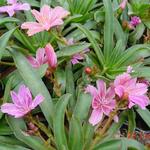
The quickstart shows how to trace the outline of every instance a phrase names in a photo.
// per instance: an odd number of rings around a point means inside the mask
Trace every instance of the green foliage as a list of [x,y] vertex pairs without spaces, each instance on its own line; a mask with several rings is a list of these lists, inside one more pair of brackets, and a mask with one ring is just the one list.
[[[119,9],[120,0],[31,0],[21,0],[18,2],[25,2],[30,4],[32,9],[39,9],[46,4],[52,7],[61,6],[71,12],[70,15],[64,19],[64,24],[53,28],[48,31],[41,32],[29,37],[26,32],[20,28],[21,24],[28,21],[36,21],[31,11],[19,11],[12,17],[7,17],[5,13],[0,16],[0,79],[2,86],[3,94],[0,90],[0,104],[11,102],[10,90],[17,91],[21,84],[27,85],[32,92],[34,98],[39,92],[45,98],[38,108],[30,112],[37,122],[33,125],[38,128],[38,132],[31,134],[28,132],[30,131],[27,118],[23,118],[17,119],[0,112],[0,150],[31,150],[88,150],[116,150],[118,149],[125,150],[129,149],[144,150],[144,146],[140,142],[124,137],[115,138],[116,134],[124,123],[128,123],[128,134],[134,133],[136,126],[136,112],[150,128],[149,114],[150,115],[149,107],[145,110],[135,107],[128,109],[118,111],[119,122],[111,124],[106,133],[94,143],[104,126],[107,117],[104,117],[102,123],[95,126],[89,125],[89,119],[91,112],[92,98],[89,94],[85,92],[85,87],[89,84],[94,84],[98,79],[105,80],[108,86],[112,83],[116,76],[126,71],[127,66],[132,66],[135,71],[131,74],[139,79],[150,80],[150,71],[149,67],[150,63],[150,21],[149,17],[150,13],[150,7],[149,0],[130,0],[124,10]],[[35,56],[38,48],[44,48],[48,42],[53,46],[57,56],[58,61],[56,69],[50,68],[47,63],[37,69],[31,66],[27,59],[28,55]],[[133,29],[128,28],[132,16],[139,16],[142,22]],[[76,54],[80,54],[83,59],[79,60],[78,64],[72,65],[71,60]],[[1,0],[0,5],[6,5],[6,1]],[[73,39],[73,43],[69,45],[68,40]],[[91,73],[87,72],[86,68],[91,69]],[[85,53],[86,48],[91,50]]]

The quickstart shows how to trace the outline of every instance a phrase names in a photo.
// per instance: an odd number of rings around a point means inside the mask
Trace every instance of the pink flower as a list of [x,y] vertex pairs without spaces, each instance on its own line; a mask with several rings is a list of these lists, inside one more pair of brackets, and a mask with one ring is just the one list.
[[141,107],[142,109],[146,109],[145,108],[149,103],[149,98],[145,95],[148,89],[147,90],[147,85],[143,83],[137,83],[137,78],[132,78],[130,74],[126,73],[124,73],[120,75],[116,77],[116,78],[114,82],[115,92],[119,97],[123,99],[127,99],[129,102],[128,107],[130,108],[135,105],[137,105]]
[[122,1],[119,6],[122,10],[124,10],[127,4],[128,0],[122,0]]
[[49,65],[52,69],[55,69],[57,66],[57,57],[55,52],[52,46],[50,45],[52,44],[47,44],[45,48],[45,52],[47,57],[47,61]]
[[34,99],[35,100],[32,100],[32,96],[30,90],[25,85],[21,85],[19,89],[18,94],[16,92],[12,91],[11,92],[11,96],[13,103],[6,103],[1,106],[1,111],[4,113],[6,113],[10,115],[16,117],[14,118],[19,118],[24,116],[28,113],[33,109],[39,105],[44,99],[44,97],[40,94],[37,95]]
[[28,56],[27,58],[30,63],[32,66],[32,67],[37,68],[38,68],[42,65],[46,63],[47,63],[47,59],[45,53],[45,49],[44,48],[40,48],[37,50],[36,57],[37,58],[31,57],[33,56]]
[[[87,50],[86,48],[83,52],[74,54],[71,59],[71,63],[74,65],[80,63],[80,60],[84,60],[85,56],[84,58],[85,53],[89,52],[91,50],[87,48]],[[74,41],[72,37],[71,39],[70,39],[67,41],[68,45],[73,45],[74,43]]]
[[32,66],[32,67],[37,68],[38,68],[42,65],[46,63],[48,63],[49,67],[52,67],[50,68],[55,69],[57,66],[57,57],[55,52],[52,46],[50,45],[52,44],[47,44],[45,48],[40,48],[38,49],[36,54],[36,58],[32,57],[33,56],[28,56],[27,58],[28,60]]
[[[98,80],[97,83],[97,89],[93,86],[92,85],[88,85],[86,88],[86,92],[90,93],[92,97],[92,106],[93,110],[91,115],[89,121],[93,126],[97,124],[102,120],[103,114],[106,114],[104,115],[109,116],[110,112],[115,108],[115,104],[116,104],[114,99],[115,95],[114,89],[111,87],[107,89],[109,90],[106,90],[106,85],[104,81],[100,80]],[[117,116],[116,116],[113,118],[117,121],[118,120]]]
[[7,0],[7,4],[9,5],[0,7],[0,13],[6,13],[4,12],[8,13],[8,14],[11,18],[15,13],[15,12],[23,10],[27,10],[25,11],[30,10],[30,5],[27,3],[17,3],[17,0]]
[[134,16],[130,18],[132,19],[131,20],[129,24],[133,27],[134,27],[140,24],[141,23],[141,19],[139,17],[135,16]]
[[38,22],[27,22],[22,24],[21,27],[23,29],[28,29],[27,33],[29,37],[30,36],[31,36],[35,34],[45,30],[47,31],[51,29],[52,27],[56,26],[61,25],[63,24],[63,20],[62,19],[66,17],[68,14],[69,16],[69,12],[67,11],[63,8],[58,6],[52,9],[52,8],[49,7],[51,6],[45,5],[41,8],[40,12],[36,10],[33,10],[31,11],[34,16]]

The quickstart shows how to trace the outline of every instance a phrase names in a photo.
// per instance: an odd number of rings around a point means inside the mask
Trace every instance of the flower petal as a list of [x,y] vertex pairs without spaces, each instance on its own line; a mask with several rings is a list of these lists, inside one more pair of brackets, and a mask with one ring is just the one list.
[[18,3],[13,5],[15,5],[15,10],[26,10],[26,11],[30,10],[30,5],[28,3],[24,3],[22,4]]
[[124,73],[122,74],[117,76],[114,82],[114,85],[115,87],[119,85],[123,85],[131,79],[131,78],[130,74],[126,73]]
[[136,96],[145,94],[148,90],[148,88],[146,84],[142,83],[137,83],[135,86],[130,92],[131,95],[136,95]]
[[12,91],[10,93],[12,100],[14,103],[15,104],[20,105],[20,101],[18,95],[17,96],[16,92]]
[[121,86],[117,86],[115,89],[115,93],[121,98],[122,97],[124,93],[124,89],[123,86],[119,85]]
[[37,50],[36,57],[36,58],[40,65],[44,65],[42,64],[46,63],[47,60],[45,56],[45,49],[44,48],[40,48]]
[[89,119],[89,123],[93,125],[93,126],[99,123],[101,120],[103,116],[103,112],[99,110],[93,110],[91,115]]
[[50,67],[55,68],[56,68],[57,64],[57,57],[55,52],[51,44],[47,44],[45,48],[45,51],[47,58],[48,63]]
[[103,80],[99,80],[95,83],[97,83],[98,93],[101,97],[102,98],[104,98],[106,94],[106,84]]
[[98,93],[97,89],[93,86],[92,85],[88,85],[85,89],[86,92],[91,94],[93,96],[91,97],[96,97]]
[[13,104],[9,103],[6,103],[1,106],[1,111],[4,113],[6,113],[10,115],[15,116],[15,118],[19,118],[25,115],[26,114],[19,109]]
[[32,67],[37,68],[41,67],[40,66],[40,65],[37,60],[33,57],[32,56],[28,56],[27,59],[32,66]]
[[39,104],[43,102],[44,98],[41,94],[38,94],[32,102],[31,109],[33,109],[39,105]]
[[22,29],[28,29],[27,33],[29,37],[30,36],[31,36],[35,34],[45,30],[42,25],[36,22],[25,22],[27,23],[23,23],[21,26]]
[[112,87],[109,87],[106,93],[106,99],[110,99],[114,98],[115,94],[115,90],[114,87],[110,86]]
[[[149,98],[148,97],[143,95],[141,96],[135,96],[129,95],[129,99],[132,103],[136,104],[142,108],[140,109],[145,109],[146,106],[149,105]],[[131,105],[131,104],[130,103],[130,105]]]

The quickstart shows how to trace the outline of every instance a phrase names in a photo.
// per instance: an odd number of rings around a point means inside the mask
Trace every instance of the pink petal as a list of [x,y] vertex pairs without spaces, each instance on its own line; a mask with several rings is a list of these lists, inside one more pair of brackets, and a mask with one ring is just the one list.
[[145,94],[148,90],[147,85],[143,83],[137,83],[136,85],[130,92],[131,95],[136,95],[136,96]]
[[128,108],[131,108],[136,104],[131,101],[129,101]]
[[40,65],[44,65],[42,64],[46,63],[45,50],[44,48],[40,48],[37,50],[36,57],[36,58]]
[[92,85],[88,85],[85,89],[86,92],[91,94],[93,96],[91,97],[96,97],[98,93],[97,89],[93,86]]
[[28,33],[27,31],[28,36],[31,36],[35,34],[45,30],[41,24],[34,22],[25,22],[27,23],[23,23],[21,26],[22,29],[28,29]]
[[106,85],[104,81],[103,80],[99,80],[95,83],[97,83],[98,92],[102,99],[103,98],[104,98],[106,94]]
[[119,85],[123,85],[131,79],[131,78],[130,74],[126,73],[124,73],[122,74],[117,76],[114,82],[114,85],[115,87]]
[[29,88],[24,85],[21,85],[18,91],[18,95],[21,97],[23,97],[27,96],[28,99],[32,99],[32,96],[30,91]]
[[21,85],[18,92],[18,98],[20,102],[20,107],[22,107],[22,109],[28,112],[30,110],[29,107],[32,103],[32,96],[30,91],[29,88],[28,89],[25,85]]
[[11,18],[15,13],[14,8],[13,6],[3,6],[1,7],[0,8],[0,13],[8,13]]
[[12,100],[14,103],[15,104],[20,105],[20,101],[17,94],[15,93],[17,92],[11,91],[10,93]]
[[4,113],[6,113],[10,115],[15,116],[15,118],[19,118],[25,115],[25,113],[21,111],[20,112],[20,108],[19,110],[14,104],[8,103],[6,103],[1,106],[1,111]]
[[141,109],[145,109],[145,108],[149,103],[149,98],[146,96],[135,96],[129,95],[129,100],[134,103],[141,107]]
[[89,119],[89,123],[93,125],[94,126],[100,122],[103,116],[103,112],[102,112],[99,110],[93,110],[91,115]]
[[124,89],[123,86],[117,86],[115,89],[115,93],[121,98],[122,97],[124,93]]
[[26,10],[26,11],[30,10],[30,5],[28,3],[24,3],[22,4],[18,3],[13,5],[15,5],[15,10]]
[[47,44],[45,48],[45,51],[47,58],[48,63],[50,67],[55,68],[56,68],[57,64],[57,57],[55,52],[52,46],[50,45],[52,44]]
[[[53,17],[50,22],[50,28],[60,25],[62,25],[64,23],[62,19],[57,19],[55,18],[54,20]],[[53,20],[52,20],[53,19]]]
[[102,106],[102,110],[105,115],[109,116],[109,114],[112,110],[113,112],[113,109],[115,109],[116,104],[115,100],[109,100],[110,102],[106,104],[103,104]]
[[70,12],[69,12],[63,8],[59,6],[55,7],[52,11],[52,15],[53,14],[57,17],[61,19],[64,18],[70,14]]
[[137,82],[137,78],[132,78],[134,79],[131,79],[125,82],[123,85],[125,89],[126,90],[130,91],[131,89],[135,88],[136,82]]
[[[41,8],[40,13],[43,15],[41,16],[45,16],[49,17],[51,13],[52,9],[49,7],[51,6],[45,5]],[[48,18],[47,17],[47,19],[48,19]]]
[[114,87],[110,86],[112,87],[109,87],[106,93],[106,99],[110,99],[114,98],[115,94],[115,92]]
[[40,65],[34,57],[30,56],[28,56],[27,59],[32,66],[32,67],[37,68],[41,67],[40,66]]
[[72,64],[74,65],[80,63],[77,59],[72,58],[71,61]]
[[69,12],[63,8],[58,6],[56,7],[55,8],[51,10],[51,20],[50,18],[51,22],[50,20],[51,24],[51,27],[57,26],[58,25],[62,25],[63,24],[63,20],[62,19],[66,17],[68,14],[69,16]]
[[41,94],[38,94],[33,101],[31,107],[31,109],[33,109],[39,105],[39,104],[43,102],[44,98]]
[[43,15],[42,17],[41,13],[36,10],[31,10],[32,13],[36,19],[39,23],[44,23],[45,20],[43,20]]

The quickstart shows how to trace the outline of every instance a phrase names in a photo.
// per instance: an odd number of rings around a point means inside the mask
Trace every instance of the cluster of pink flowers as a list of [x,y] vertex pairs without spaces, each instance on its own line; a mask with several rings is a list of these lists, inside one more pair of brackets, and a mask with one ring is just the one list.
[[28,60],[32,66],[32,67],[37,68],[38,68],[42,65],[46,63],[48,63],[49,67],[53,69],[55,69],[57,66],[57,57],[55,52],[51,44],[47,44],[45,48],[40,48],[38,49],[36,54],[36,58],[32,57],[33,56],[28,56],[27,58]]
[[30,10],[30,5],[27,3],[20,3],[16,1],[18,0],[7,0],[7,4],[9,5],[0,7],[0,13],[8,13],[8,14],[11,18],[15,13],[15,12],[23,10],[27,10],[26,11]]
[[41,94],[38,94],[34,99],[33,101],[32,99],[32,95],[29,89],[29,88],[24,85],[21,85],[19,89],[18,94],[16,92],[12,91],[11,92],[11,96],[13,103],[6,103],[1,106],[1,111],[4,113],[6,113],[10,115],[16,117],[14,118],[19,118],[24,116],[30,112],[32,110],[36,108],[39,104],[43,102],[44,98]]
[[[88,85],[86,88],[86,92],[90,93],[92,96],[93,97],[92,102],[92,108],[93,110],[90,118],[89,121],[92,125],[96,125],[97,124],[102,120],[103,114],[107,116],[109,116],[110,112],[111,112],[115,109],[116,105],[115,95],[117,95],[119,97],[120,101],[123,100],[127,100],[128,102],[128,107],[129,109],[135,105],[138,105],[141,109],[145,109],[148,104],[149,106],[149,99],[147,95],[146,95],[148,88],[147,84],[143,83],[139,83],[137,80],[137,78],[132,78],[130,74],[132,72],[131,67],[128,67],[127,72],[124,73],[120,75],[118,75],[114,81],[113,86],[109,87],[107,91],[106,89],[106,85],[104,81],[100,80],[97,81],[97,89],[93,86],[92,85]],[[116,115],[114,118],[115,122],[116,121],[118,120]]]

